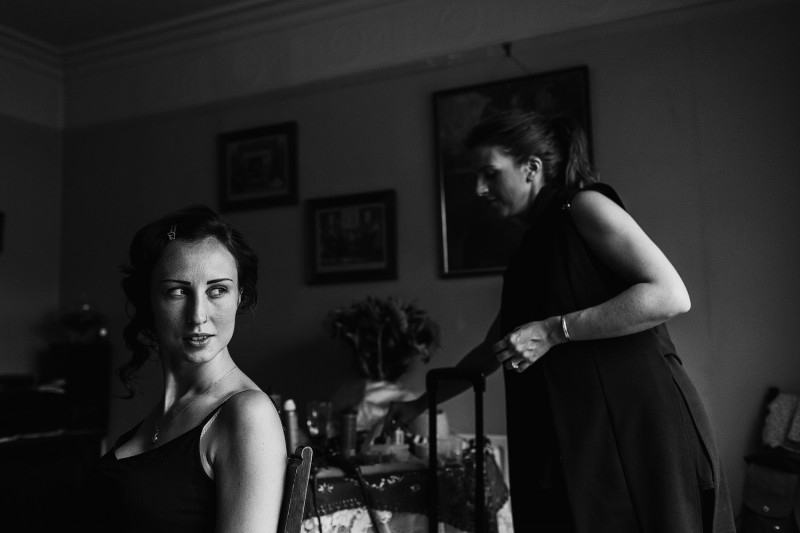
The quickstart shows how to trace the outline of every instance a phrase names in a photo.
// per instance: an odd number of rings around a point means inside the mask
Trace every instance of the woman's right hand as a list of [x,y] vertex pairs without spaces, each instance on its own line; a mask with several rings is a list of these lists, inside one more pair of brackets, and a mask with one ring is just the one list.
[[567,340],[559,337],[562,333],[559,317],[551,317],[543,321],[536,321],[521,325],[492,346],[499,363],[504,365],[507,369],[522,372],[531,366],[549,351],[555,345]]

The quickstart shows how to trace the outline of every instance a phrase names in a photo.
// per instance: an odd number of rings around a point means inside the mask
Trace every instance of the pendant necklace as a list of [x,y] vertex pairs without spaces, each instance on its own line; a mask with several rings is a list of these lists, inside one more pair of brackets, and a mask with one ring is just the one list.
[[[176,414],[171,418],[172,422],[176,419],[195,401],[209,393],[219,383],[223,380],[238,367],[235,365],[221,377],[215,381],[203,392],[196,396],[191,400]],[[154,432],[151,438],[151,443],[155,443],[158,441],[159,429],[157,424],[154,420]]]

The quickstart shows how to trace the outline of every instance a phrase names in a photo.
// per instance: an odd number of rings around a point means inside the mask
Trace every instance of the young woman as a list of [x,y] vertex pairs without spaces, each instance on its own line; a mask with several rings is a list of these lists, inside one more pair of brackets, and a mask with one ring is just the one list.
[[257,258],[238,232],[207,208],[192,206],[144,226],[133,238],[123,286],[129,301],[131,320],[123,335],[134,356],[117,372],[130,392],[132,376],[152,354],[158,357],[163,373],[163,393],[147,417],[121,437],[101,461],[96,487],[105,531],[208,531],[227,532],[276,531],[287,459],[282,423],[270,399],[236,364],[227,346],[233,335],[237,313],[250,310],[256,305]]
[[[476,192],[502,217],[518,217],[528,228],[504,275],[501,309],[484,341],[458,363],[490,373],[504,367],[514,523],[516,531],[612,532],[734,532],[733,518],[711,432],[700,400],[681,365],[664,323],[691,308],[687,290],[672,264],[629,215],[612,187],[598,183],[589,163],[585,135],[573,121],[511,111],[491,116],[474,127],[466,141],[474,157],[477,180]],[[387,429],[410,420],[427,407],[426,395],[412,402],[394,405],[387,418]],[[440,394],[442,402],[464,389],[454,385]]]

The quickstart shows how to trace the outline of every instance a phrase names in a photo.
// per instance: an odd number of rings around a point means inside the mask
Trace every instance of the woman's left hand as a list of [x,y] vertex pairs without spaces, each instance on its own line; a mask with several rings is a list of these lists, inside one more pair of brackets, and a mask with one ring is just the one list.
[[517,328],[493,345],[493,350],[498,361],[508,369],[522,372],[532,365],[548,352],[555,344],[552,329],[551,318],[544,321],[537,321],[525,324]]

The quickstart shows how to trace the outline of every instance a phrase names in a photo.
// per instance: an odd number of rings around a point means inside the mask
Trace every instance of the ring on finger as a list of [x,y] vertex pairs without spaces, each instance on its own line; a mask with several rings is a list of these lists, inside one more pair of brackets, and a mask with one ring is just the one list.
[[512,361],[511,365],[514,370],[516,370],[519,368],[520,362],[521,361],[514,360],[516,361]]

